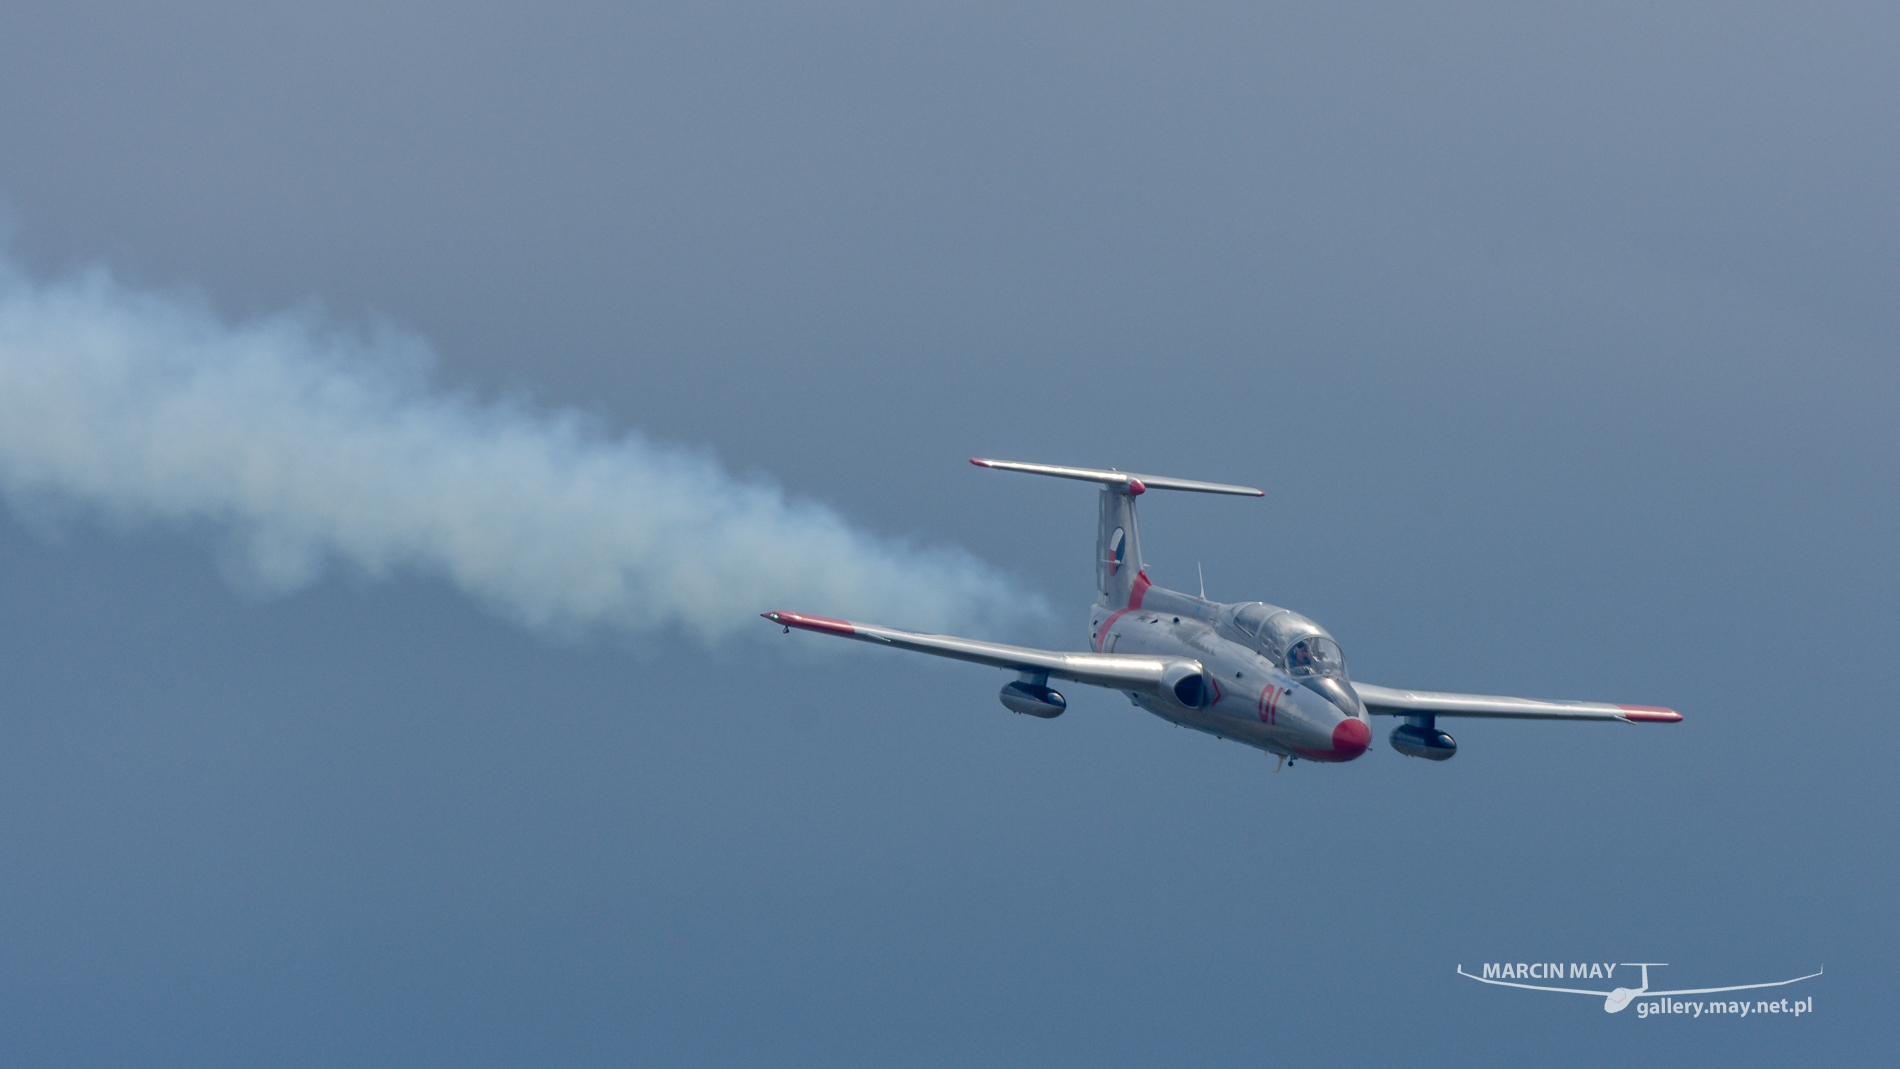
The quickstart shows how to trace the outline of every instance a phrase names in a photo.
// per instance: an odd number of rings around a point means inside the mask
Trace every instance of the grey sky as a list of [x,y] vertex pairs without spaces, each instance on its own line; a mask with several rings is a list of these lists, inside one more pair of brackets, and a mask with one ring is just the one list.
[[[1375,749],[1355,765],[1273,773],[1258,753],[1172,729],[1106,694],[1073,693],[1068,717],[1030,724],[995,703],[998,674],[770,631],[709,648],[676,633],[640,648],[609,632],[555,641],[517,628],[422,574],[373,582],[344,569],[292,596],[261,600],[220,580],[217,533],[11,516],[0,524],[0,733],[0,1059],[13,1064],[1326,1064],[1883,1063],[1891,1058],[1892,739],[1900,247],[1896,17],[1879,5],[1541,8],[715,5],[524,8],[14,6],[0,49],[0,193],[12,211],[11,257],[41,280],[104,262],[133,289],[190,293],[238,319],[313,303],[350,328],[387,321],[434,343],[440,389],[570,408],[771,478],[882,536],[966,547],[1056,606],[1048,643],[1081,644],[1094,504],[1088,489],[969,469],[974,452],[1269,485],[1270,503],[1146,496],[1142,539],[1160,582],[1297,606],[1340,636],[1354,675],[1378,683],[1675,705],[1677,728],[1462,724],[1459,757],[1438,768]],[[1828,968],[1802,1020],[1652,1021],[1455,978],[1460,961],[1669,960],[1668,986],[1739,984]]]

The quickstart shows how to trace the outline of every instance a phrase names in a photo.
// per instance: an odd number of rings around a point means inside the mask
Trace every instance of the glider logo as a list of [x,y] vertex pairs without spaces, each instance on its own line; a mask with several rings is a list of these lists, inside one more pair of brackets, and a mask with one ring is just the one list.
[[[1813,1012],[1813,997],[1800,1000],[1725,1000],[1684,1002],[1673,996],[1711,994],[1785,986],[1823,975],[1821,971],[1784,981],[1694,989],[1650,991],[1648,969],[1666,967],[1666,963],[1552,962],[1484,963],[1479,976],[1457,967],[1458,975],[1484,983],[1536,991],[1589,995],[1604,998],[1604,1012],[1616,1013],[1635,1003],[1639,1019],[1659,1014],[1746,1016],[1750,1014],[1788,1014],[1797,1016]],[[1622,986],[1606,991],[1516,982],[1521,980],[1612,979],[1616,967],[1641,969],[1640,986],[1634,989]]]
[[1109,546],[1109,556],[1108,565],[1111,576],[1117,574],[1122,563],[1125,549],[1125,530],[1118,526],[1111,535]]

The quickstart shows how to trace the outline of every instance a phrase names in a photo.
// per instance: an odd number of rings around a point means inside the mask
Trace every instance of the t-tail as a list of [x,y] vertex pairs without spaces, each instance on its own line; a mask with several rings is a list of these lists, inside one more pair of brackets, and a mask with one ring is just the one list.
[[1096,570],[1100,602],[1114,607],[1133,606],[1148,582],[1142,560],[1134,499],[1152,488],[1261,497],[1265,492],[1257,488],[1106,470],[972,458],[971,463],[982,467],[1100,483]]

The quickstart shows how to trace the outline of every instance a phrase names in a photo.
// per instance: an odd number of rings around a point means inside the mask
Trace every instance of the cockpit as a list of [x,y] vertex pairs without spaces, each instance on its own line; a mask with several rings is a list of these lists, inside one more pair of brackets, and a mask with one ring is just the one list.
[[1259,603],[1251,603],[1238,607],[1230,622],[1245,642],[1296,678],[1347,680],[1342,649],[1319,625],[1295,612]]
[[1285,657],[1287,671],[1295,677],[1312,676],[1339,679],[1346,678],[1342,652],[1336,642],[1324,636],[1314,636],[1294,643],[1288,650]]

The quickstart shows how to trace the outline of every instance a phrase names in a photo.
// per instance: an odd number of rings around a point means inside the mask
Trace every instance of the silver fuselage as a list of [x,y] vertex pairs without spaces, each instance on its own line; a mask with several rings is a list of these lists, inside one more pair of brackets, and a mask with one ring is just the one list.
[[[1364,752],[1371,735],[1367,712],[1346,680],[1309,676],[1297,678],[1267,656],[1234,623],[1235,615],[1249,603],[1224,604],[1150,585],[1143,574],[1137,580],[1128,605],[1117,607],[1099,602],[1091,608],[1089,629],[1091,648],[1098,652],[1192,658],[1201,662],[1212,689],[1199,707],[1189,707],[1162,694],[1125,691],[1136,705],[1170,722],[1248,744],[1275,754],[1332,762],[1352,760]],[[1310,635],[1326,635],[1323,629],[1294,614]],[[1287,611],[1274,606],[1262,606],[1270,616]]]

